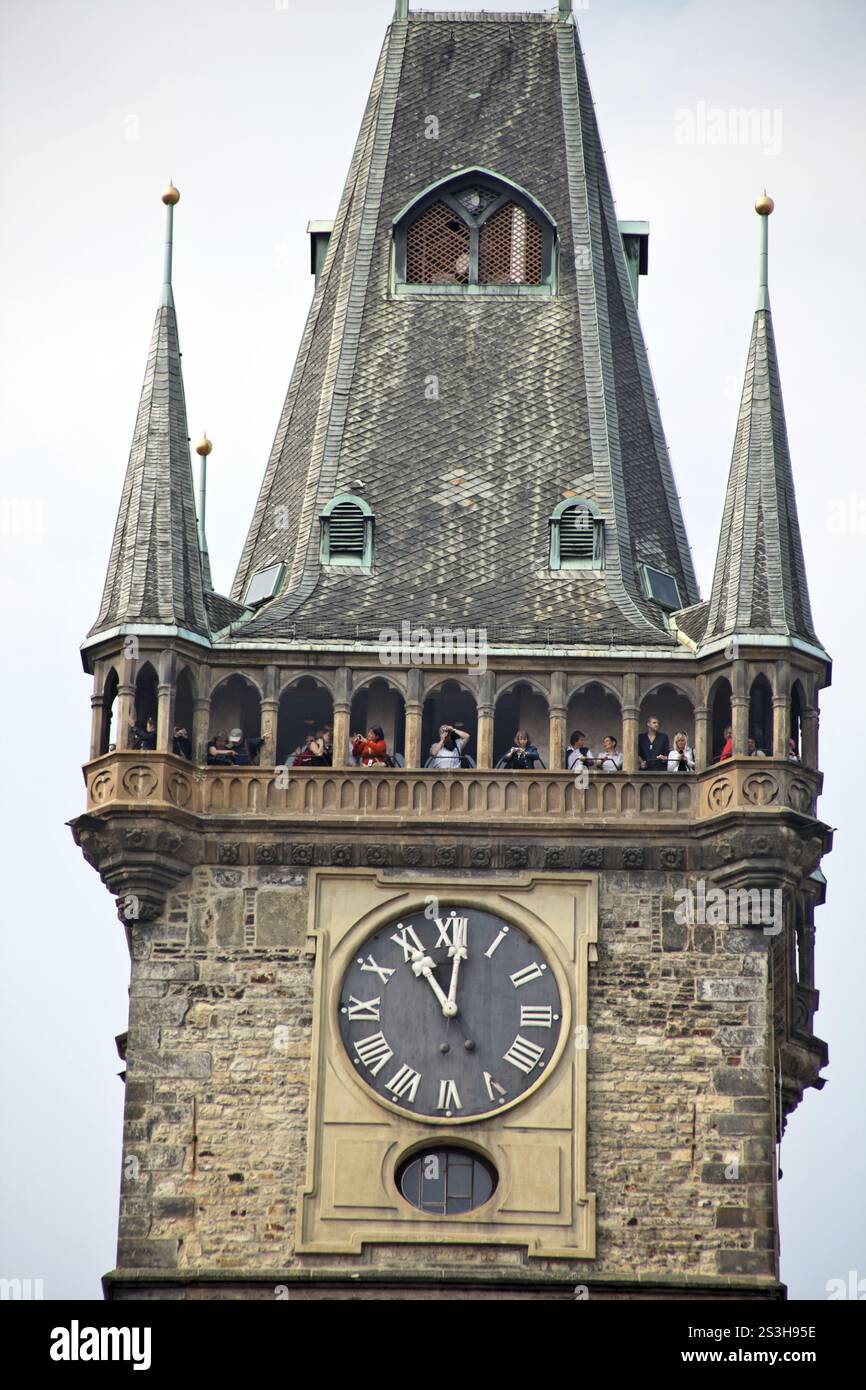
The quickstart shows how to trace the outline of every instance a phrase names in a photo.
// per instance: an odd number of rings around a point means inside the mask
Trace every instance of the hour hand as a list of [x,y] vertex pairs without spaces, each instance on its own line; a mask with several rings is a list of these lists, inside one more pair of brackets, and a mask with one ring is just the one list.
[[436,979],[434,973],[435,962],[421,950],[412,951],[411,957],[413,974],[418,978],[424,977],[429,983],[441,1006],[443,1013],[446,1017],[453,1017],[457,1012],[456,1004],[452,1005]]

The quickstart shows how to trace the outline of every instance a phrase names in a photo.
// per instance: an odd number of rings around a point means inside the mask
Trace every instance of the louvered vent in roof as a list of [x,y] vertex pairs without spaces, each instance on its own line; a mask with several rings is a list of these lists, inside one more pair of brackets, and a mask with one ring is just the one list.
[[365,516],[356,504],[345,502],[337,505],[331,513],[329,519],[329,546],[331,559],[338,555],[363,557],[365,530]]
[[560,521],[559,549],[561,562],[565,563],[578,560],[592,560],[595,546],[595,521],[589,510],[585,508],[571,508],[564,513]]

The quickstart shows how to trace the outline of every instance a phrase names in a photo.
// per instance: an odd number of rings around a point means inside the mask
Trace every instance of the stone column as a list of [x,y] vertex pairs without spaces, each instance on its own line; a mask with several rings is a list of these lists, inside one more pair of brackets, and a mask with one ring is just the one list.
[[120,664],[118,692],[116,701],[117,719],[115,744],[118,750],[131,748],[131,732],[128,721],[135,715],[135,659],[125,656]]
[[409,667],[407,674],[407,682],[404,706],[405,719],[404,740],[404,759],[407,768],[421,768],[426,760],[426,752],[421,748],[423,708],[422,673],[417,667]]
[[157,709],[157,752],[168,752],[172,749],[175,684],[175,659],[173,651],[164,651],[160,656],[158,664]]
[[741,659],[734,662],[732,677],[732,701],[733,757],[742,757],[747,755],[747,750],[749,723],[749,698],[746,686],[746,671],[745,664]]
[[549,756],[548,765],[551,770],[559,771],[564,768],[567,737],[566,726],[567,710],[565,701],[566,687],[566,673],[561,671],[552,672],[549,712]]
[[698,675],[696,685],[695,726],[695,746],[694,750],[696,771],[703,771],[708,765],[711,757],[710,742],[710,714],[707,702],[708,688],[708,678],[704,675]]
[[265,740],[259,755],[259,762],[263,767],[276,765],[279,704],[279,698],[277,691],[278,674],[276,665],[269,665],[265,668],[261,706],[261,735]]
[[348,767],[348,744],[350,735],[351,705],[352,675],[348,667],[342,665],[335,674],[333,710],[333,767],[344,768]]
[[804,709],[802,713],[802,737],[801,760],[804,766],[817,770],[819,766],[819,710],[817,706],[811,706]]
[[778,759],[787,759],[790,718],[790,668],[787,662],[777,662],[774,673],[773,720],[773,756]]
[[623,687],[622,725],[623,743],[622,747],[623,761],[623,770],[628,773],[636,773],[639,769],[638,745],[640,710],[638,698],[638,685],[637,674],[627,673],[624,678]]
[[102,731],[104,706],[102,693],[93,693],[91,697],[91,726],[90,757],[91,761],[99,756],[101,752]]
[[[210,717],[211,703],[210,696],[195,698],[194,703],[193,727],[191,731],[193,762],[205,763],[207,754],[207,743],[210,733]],[[206,672],[202,670],[199,677],[200,681],[206,679]]]
[[491,705],[478,705],[477,710],[477,747],[475,751],[475,756],[478,767],[488,769],[493,766],[494,709]]

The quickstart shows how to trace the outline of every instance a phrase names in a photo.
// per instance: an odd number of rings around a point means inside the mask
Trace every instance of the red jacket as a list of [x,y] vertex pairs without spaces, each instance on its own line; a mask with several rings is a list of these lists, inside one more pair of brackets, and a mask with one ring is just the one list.
[[362,764],[366,766],[384,763],[387,749],[385,740],[366,739],[356,738],[352,746],[353,755],[361,760]]
[[733,755],[733,742],[731,737],[725,743],[721,754],[720,761],[723,761],[731,759]]

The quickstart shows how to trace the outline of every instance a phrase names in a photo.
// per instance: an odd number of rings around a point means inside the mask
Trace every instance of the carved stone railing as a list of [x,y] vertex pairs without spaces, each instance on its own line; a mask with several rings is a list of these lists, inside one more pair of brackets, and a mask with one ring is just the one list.
[[737,759],[696,774],[590,774],[588,787],[582,788],[573,774],[559,771],[513,772],[474,769],[448,773],[432,770],[333,768],[298,769],[198,767],[170,754],[124,752],[107,754],[84,767],[90,812],[113,808],[180,811],[203,818],[245,817],[275,819],[343,820],[369,816],[388,821],[505,820],[539,821],[677,818],[692,821],[711,819],[733,812],[771,812],[790,810],[814,817],[821,779],[818,774],[785,761]]

